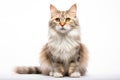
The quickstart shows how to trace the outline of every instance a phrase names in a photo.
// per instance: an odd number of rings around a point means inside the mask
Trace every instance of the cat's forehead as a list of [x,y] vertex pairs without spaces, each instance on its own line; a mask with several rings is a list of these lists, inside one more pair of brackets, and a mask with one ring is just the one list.
[[58,14],[56,14],[60,17],[64,17],[68,16],[68,12],[66,11],[58,11]]

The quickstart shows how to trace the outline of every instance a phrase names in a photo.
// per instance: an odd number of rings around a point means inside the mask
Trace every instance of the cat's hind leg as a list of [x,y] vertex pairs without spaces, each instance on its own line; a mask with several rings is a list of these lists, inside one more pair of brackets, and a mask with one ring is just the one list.
[[50,73],[51,73],[53,69],[52,65],[52,61],[51,61],[48,48],[48,44],[46,44],[43,48],[40,54],[40,65],[41,73],[46,75],[50,75]]
[[79,69],[82,77],[83,76],[86,74],[87,70],[88,58],[88,51],[85,45],[81,44],[80,45],[80,62]]

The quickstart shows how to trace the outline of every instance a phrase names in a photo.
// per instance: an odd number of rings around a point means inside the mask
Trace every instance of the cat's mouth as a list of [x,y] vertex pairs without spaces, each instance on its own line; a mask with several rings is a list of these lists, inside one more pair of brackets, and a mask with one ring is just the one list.
[[62,33],[66,33],[68,31],[66,29],[62,27],[62,28],[59,29],[59,32]]
[[62,27],[62,28],[59,29],[61,30],[66,30],[66,29]]

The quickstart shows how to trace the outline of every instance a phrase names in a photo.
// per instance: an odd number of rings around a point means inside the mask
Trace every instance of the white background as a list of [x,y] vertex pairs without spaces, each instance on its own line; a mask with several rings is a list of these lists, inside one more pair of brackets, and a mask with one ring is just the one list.
[[15,66],[32,66],[39,65],[39,54],[42,47],[47,41],[48,37],[48,23],[50,16],[50,12],[49,7],[50,3],[51,3],[57,7],[58,9],[63,10],[69,9],[69,8],[72,4],[77,3],[78,9],[78,14],[77,14],[80,21],[81,29],[81,34],[82,42],[87,46],[89,50],[89,54],[88,75],[120,75],[120,0],[0,0],[0,74],[9,74],[13,73],[13,70]]

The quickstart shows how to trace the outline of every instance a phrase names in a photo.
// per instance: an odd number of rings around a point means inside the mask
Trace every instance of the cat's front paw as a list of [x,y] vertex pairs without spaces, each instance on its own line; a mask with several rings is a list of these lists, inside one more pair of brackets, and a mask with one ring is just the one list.
[[51,72],[53,71],[49,72],[49,76],[53,76],[53,72]]
[[63,77],[63,74],[59,72],[55,72],[54,71],[53,76],[57,78]]
[[81,77],[80,76],[80,72],[74,72],[70,74],[70,77],[77,78]]

